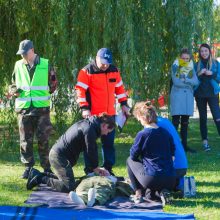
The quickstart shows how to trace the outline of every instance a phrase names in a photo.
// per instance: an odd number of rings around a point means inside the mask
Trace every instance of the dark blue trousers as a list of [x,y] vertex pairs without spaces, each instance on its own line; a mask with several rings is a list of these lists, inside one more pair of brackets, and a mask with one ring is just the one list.
[[[105,135],[101,136],[102,148],[103,164],[102,166],[108,170],[111,171],[112,169],[112,167],[115,163],[115,150],[114,146],[115,130],[114,130],[107,135]],[[85,173],[94,172],[90,169],[90,165],[88,159],[84,153],[85,170],[84,168],[85,172]]]

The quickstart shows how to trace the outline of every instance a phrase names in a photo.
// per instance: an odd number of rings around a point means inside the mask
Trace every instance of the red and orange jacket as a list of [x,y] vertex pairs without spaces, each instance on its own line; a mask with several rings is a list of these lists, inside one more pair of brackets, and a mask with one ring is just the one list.
[[98,115],[102,113],[105,113],[109,115],[116,115],[115,106],[115,96],[117,97],[118,101],[122,105],[127,105],[127,97],[120,74],[120,73],[116,67],[112,65],[105,71],[99,69],[94,61],[80,70],[75,88],[77,92],[77,101],[80,105],[80,109],[90,109],[92,115]]

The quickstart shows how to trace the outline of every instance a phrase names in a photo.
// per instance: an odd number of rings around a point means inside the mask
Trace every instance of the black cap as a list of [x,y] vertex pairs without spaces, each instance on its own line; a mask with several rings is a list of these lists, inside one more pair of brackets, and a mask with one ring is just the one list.
[[33,44],[33,42],[29,40],[26,39],[26,40],[21,41],[19,45],[19,49],[16,54],[19,55],[23,55],[27,54],[28,51],[34,47]]

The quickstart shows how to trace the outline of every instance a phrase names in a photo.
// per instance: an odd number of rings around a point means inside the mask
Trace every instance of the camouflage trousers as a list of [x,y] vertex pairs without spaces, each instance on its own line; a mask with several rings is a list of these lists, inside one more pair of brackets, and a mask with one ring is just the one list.
[[38,146],[38,150],[40,161],[41,166],[45,169],[46,169],[50,168],[49,157],[49,136],[52,130],[52,126],[49,113],[45,114],[43,114],[39,116],[25,115],[19,114],[18,117],[18,122],[20,138],[20,150],[21,162],[25,164],[25,166],[33,166],[35,163],[33,149],[33,144],[34,136],[36,133],[37,142]]
[[75,181],[73,172],[72,167],[70,163],[66,158],[65,156],[59,153],[58,153],[52,149],[51,149],[49,154],[49,158],[51,166],[57,178],[53,177],[45,177],[45,182],[43,182],[57,191],[62,192],[69,192],[75,189]]
[[90,188],[95,188],[96,190],[96,195],[95,200],[96,198],[96,204],[104,205],[107,201],[113,198],[115,194],[115,185],[111,180],[106,177],[102,176],[93,176],[91,177],[87,177],[83,179],[76,189],[76,194],[80,196],[84,201],[87,205],[88,199],[88,192]]

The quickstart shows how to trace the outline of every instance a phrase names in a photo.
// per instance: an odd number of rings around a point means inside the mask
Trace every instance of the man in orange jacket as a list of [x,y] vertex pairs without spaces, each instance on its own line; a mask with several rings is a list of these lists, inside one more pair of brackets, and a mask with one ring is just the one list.
[[[96,59],[79,71],[77,82],[75,88],[77,92],[77,101],[79,104],[82,111],[82,117],[85,118],[89,117],[93,115],[100,115],[101,113],[105,113],[110,116],[115,117],[116,112],[115,107],[115,97],[117,97],[118,101],[121,105],[122,111],[126,116],[129,115],[129,111],[130,109],[127,104],[127,97],[120,74],[118,70],[112,63],[112,55],[111,51],[107,48],[101,48],[97,53]],[[101,141],[102,141],[103,163],[103,167],[112,173],[112,167],[115,163],[115,151],[114,144],[115,130],[114,130],[106,136],[102,136]],[[91,171],[90,166],[87,159],[84,154],[85,164],[85,172],[88,173]]]

